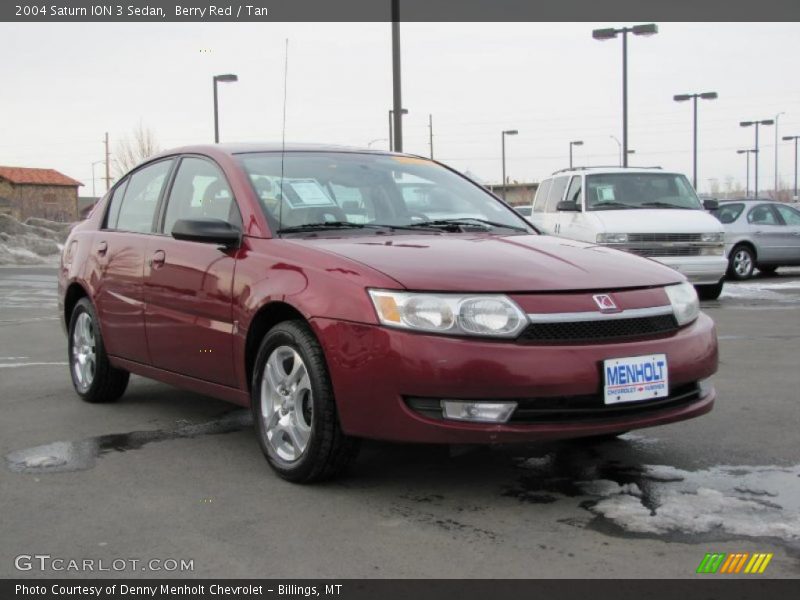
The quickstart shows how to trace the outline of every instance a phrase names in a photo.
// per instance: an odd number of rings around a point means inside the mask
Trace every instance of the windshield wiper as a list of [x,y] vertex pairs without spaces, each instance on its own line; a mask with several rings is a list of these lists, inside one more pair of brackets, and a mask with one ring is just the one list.
[[436,227],[448,230],[460,230],[462,225],[468,225],[471,223],[496,228],[504,228],[526,233],[528,231],[524,228],[492,221],[480,218],[468,217],[461,217],[463,218],[442,219],[419,222],[408,225],[408,227]]
[[653,202],[646,202],[641,204],[641,206],[674,209],[686,209],[690,207],[684,207],[669,203],[657,201]]
[[278,233],[300,232],[311,231],[319,231],[328,229],[351,228],[356,228],[360,229],[365,227],[365,224],[352,223],[344,221],[328,221],[326,222],[308,223],[279,229]]
[[607,208],[613,208],[634,209],[638,208],[638,207],[623,203],[612,201],[606,201],[596,204],[591,207],[591,210],[604,210]]

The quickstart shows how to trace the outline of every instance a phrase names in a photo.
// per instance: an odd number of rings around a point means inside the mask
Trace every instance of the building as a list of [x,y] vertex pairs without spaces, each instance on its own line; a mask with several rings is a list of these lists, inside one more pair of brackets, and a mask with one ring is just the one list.
[[[517,206],[532,205],[535,194],[539,184],[537,183],[522,183],[514,182],[505,184],[505,199],[508,204],[512,206]],[[503,198],[503,190],[504,186],[500,184],[485,186],[498,197]]]
[[0,213],[9,214],[18,220],[23,221],[31,216],[62,222],[70,222],[78,219],[78,188],[84,184],[52,169],[12,167],[0,166]]

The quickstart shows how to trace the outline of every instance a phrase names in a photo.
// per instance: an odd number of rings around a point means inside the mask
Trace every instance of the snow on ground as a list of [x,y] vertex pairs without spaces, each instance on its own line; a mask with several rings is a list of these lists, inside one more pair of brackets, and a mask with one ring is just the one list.
[[0,214],[0,265],[57,265],[59,256],[72,224],[54,222],[43,219],[30,218],[23,222],[18,221],[9,215]]
[[719,466],[697,471],[687,471],[668,466],[645,466],[642,475],[642,487],[646,484],[648,501],[644,502],[642,489],[636,484],[620,485],[614,481],[597,480],[581,484],[585,494],[601,497],[590,510],[630,532],[656,535],[674,533],[697,534],[723,532],[732,536],[771,537],[793,542],[800,540],[800,465],[786,468],[771,466]]
[[797,294],[800,290],[800,280],[783,281],[777,280],[759,280],[737,282],[726,282],[719,300],[727,298],[741,300],[766,300],[780,302],[796,302],[798,298]]

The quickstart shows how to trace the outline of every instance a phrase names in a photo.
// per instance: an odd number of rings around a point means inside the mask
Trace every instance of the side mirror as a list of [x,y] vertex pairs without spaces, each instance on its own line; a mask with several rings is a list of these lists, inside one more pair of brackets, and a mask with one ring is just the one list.
[[227,248],[238,247],[241,242],[241,231],[226,221],[210,218],[199,218],[197,219],[180,219],[175,222],[171,234],[173,238],[180,240],[216,244]]
[[713,199],[707,199],[703,201],[703,205],[705,209],[705,210],[709,211],[716,210],[719,208],[719,203],[717,200]]
[[581,207],[578,203],[566,201],[561,201],[556,205],[556,210],[560,212],[581,212]]

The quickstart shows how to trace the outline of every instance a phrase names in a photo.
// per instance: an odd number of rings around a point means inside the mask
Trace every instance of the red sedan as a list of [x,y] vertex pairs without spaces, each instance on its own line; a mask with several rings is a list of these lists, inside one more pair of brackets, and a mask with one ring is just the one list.
[[61,313],[68,336],[70,372],[76,393],[89,402],[110,402],[123,395],[131,372],[252,408],[257,436],[270,465],[287,480],[312,481],[337,475],[356,454],[359,438],[436,443],[496,443],[607,435],[696,417],[711,410],[716,393],[708,378],[717,370],[717,338],[712,320],[700,312],[697,295],[682,275],[655,262],[606,248],[537,234],[530,224],[482,187],[440,163],[414,156],[332,146],[192,146],[161,153],[122,177],[66,242],[59,274]]

